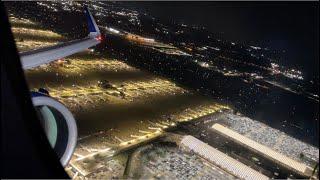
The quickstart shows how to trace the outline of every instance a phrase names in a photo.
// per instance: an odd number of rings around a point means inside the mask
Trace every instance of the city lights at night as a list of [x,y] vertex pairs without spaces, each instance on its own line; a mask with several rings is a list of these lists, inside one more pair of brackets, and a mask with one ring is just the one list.
[[[244,13],[248,9],[238,5],[233,7],[230,2],[217,7],[218,2],[187,3],[183,6],[168,6],[169,2],[155,3],[167,10],[160,11],[153,5],[147,2],[68,1],[33,1],[31,2],[4,2],[7,12],[16,47],[19,53],[22,67],[35,109],[48,138],[67,175],[73,179],[268,179],[319,179],[319,71],[314,69],[319,60],[316,48],[294,53],[288,43],[271,33],[256,40],[244,40],[239,37],[246,29],[248,34],[253,32],[242,23],[248,21],[235,16],[241,11],[246,18],[251,17]],[[253,24],[259,19],[269,22],[273,15],[260,15],[255,5],[247,6],[250,10],[259,15],[252,19]],[[274,8],[280,17],[274,23],[287,22],[286,15],[278,12],[278,4],[274,3],[264,11]],[[302,17],[312,17],[307,12],[309,8],[308,4],[304,4],[300,13]],[[287,5],[289,15],[297,10],[298,4]],[[185,12],[190,12],[194,5],[194,17],[178,12],[185,8]],[[240,24],[238,38],[230,34],[231,29],[238,31],[235,27]],[[212,24],[205,24],[210,21],[202,17],[201,13],[212,16]],[[35,104],[41,102],[38,97],[50,99],[43,105]],[[299,56],[294,59],[295,53],[307,54],[303,60]],[[29,66],[28,59],[40,59]],[[214,10],[226,17],[215,17]],[[227,24],[230,18],[234,19],[232,26]],[[266,29],[259,34],[268,33]],[[259,37],[258,32],[252,36]],[[69,145],[62,146],[65,141]]]

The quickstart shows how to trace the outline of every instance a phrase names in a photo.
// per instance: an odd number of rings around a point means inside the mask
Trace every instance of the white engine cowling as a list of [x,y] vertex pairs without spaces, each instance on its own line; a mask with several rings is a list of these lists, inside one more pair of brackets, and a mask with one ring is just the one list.
[[50,144],[60,159],[61,165],[66,166],[71,158],[75,148],[77,140],[77,127],[76,122],[71,112],[61,103],[47,94],[43,93],[36,92],[32,92],[32,101],[45,132]]

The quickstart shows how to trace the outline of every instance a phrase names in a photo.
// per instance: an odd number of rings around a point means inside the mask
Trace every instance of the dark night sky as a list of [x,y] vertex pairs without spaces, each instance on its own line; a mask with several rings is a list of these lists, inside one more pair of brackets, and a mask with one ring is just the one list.
[[319,45],[319,22],[319,2],[280,2],[282,3],[274,2],[206,2],[133,2],[135,7],[139,7],[150,14],[163,20],[172,20],[184,22],[190,24],[198,24],[207,27],[210,31],[215,32],[223,33],[224,38],[235,41],[239,41],[246,42],[273,47],[274,49],[287,50],[285,58],[284,64],[302,69],[305,74],[310,76],[319,75],[319,53],[318,49]]

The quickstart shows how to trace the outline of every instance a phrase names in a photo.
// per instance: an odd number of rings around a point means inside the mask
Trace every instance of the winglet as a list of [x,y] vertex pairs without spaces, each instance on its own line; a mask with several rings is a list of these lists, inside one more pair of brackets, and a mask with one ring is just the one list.
[[100,36],[100,31],[90,11],[88,8],[89,7],[85,7],[86,14],[88,26],[89,34],[90,37],[96,37]]

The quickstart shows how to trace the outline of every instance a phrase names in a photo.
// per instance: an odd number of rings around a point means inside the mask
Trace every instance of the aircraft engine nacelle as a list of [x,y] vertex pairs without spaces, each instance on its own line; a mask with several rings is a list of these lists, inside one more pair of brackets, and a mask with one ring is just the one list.
[[77,140],[77,127],[76,122],[71,112],[61,103],[55,99],[49,96],[48,92],[44,89],[40,89],[39,92],[31,92],[32,97],[32,101],[45,132],[51,146],[54,150],[59,158],[62,165],[66,166],[71,158],[75,148]]

